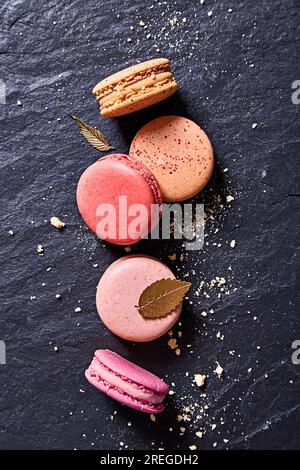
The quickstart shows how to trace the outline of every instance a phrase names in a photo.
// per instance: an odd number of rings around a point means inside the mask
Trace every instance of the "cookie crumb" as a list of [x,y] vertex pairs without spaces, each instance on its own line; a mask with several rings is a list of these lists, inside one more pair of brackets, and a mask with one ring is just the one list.
[[194,377],[194,379],[198,387],[203,387],[205,385],[206,379],[206,375],[202,374],[195,374]]
[[80,307],[77,307],[73,310],[77,313],[80,313],[82,311]]
[[51,217],[50,221],[51,225],[58,229],[59,230],[63,229],[64,228],[66,224],[59,219],[58,217],[54,216],[52,217]]
[[227,195],[226,198],[226,202],[229,203],[233,201],[234,201],[234,197],[231,195]]
[[44,248],[42,244],[38,244],[36,249],[37,253],[41,255],[42,254],[44,253]]
[[13,230],[9,230],[8,232],[10,236],[14,236],[14,231]]
[[230,245],[231,248],[235,248],[236,244],[236,240],[231,240]]
[[193,450],[197,450],[197,446],[195,445],[191,445],[190,444],[189,449],[193,451]]
[[177,348],[178,348],[177,339],[175,338],[170,338],[167,344],[168,344],[169,347],[173,350]]
[[217,362],[216,361],[217,365],[217,366],[215,370],[214,371],[214,372],[217,376],[219,379],[223,377],[224,373],[224,370],[222,366]]
[[156,422],[156,416],[154,414],[150,414],[150,419],[152,422]]

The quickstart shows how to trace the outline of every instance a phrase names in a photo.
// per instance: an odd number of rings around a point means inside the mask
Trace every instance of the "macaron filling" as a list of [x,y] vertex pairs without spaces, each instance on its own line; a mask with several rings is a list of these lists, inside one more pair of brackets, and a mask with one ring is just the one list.
[[152,95],[162,90],[166,87],[172,87],[176,90],[177,84],[170,69],[170,63],[168,62],[163,64],[159,64],[141,71],[133,73],[133,72],[112,84],[101,86],[101,83],[94,88],[93,92],[100,103],[100,111],[106,111],[117,105],[119,106],[128,102],[128,101],[132,102],[139,98],[143,98],[144,94],[146,96]]
[[133,85],[120,88],[114,94],[113,92],[101,99],[101,109],[105,109],[130,99],[135,96],[140,96],[149,93],[149,89],[153,90],[160,89],[165,85],[175,82],[170,71],[169,73],[159,74],[157,75],[153,74],[149,76],[147,80],[146,79],[142,80],[137,85],[136,81]]
[[101,86],[101,83],[95,86],[93,92],[97,99],[102,99],[107,95],[111,93],[119,92],[123,88],[151,76],[152,75],[171,70],[170,69],[170,63],[165,63],[161,64],[146,69],[146,70],[130,74],[122,79],[117,81],[114,83],[107,86]]
[[165,397],[165,394],[159,393],[144,386],[116,372],[101,362],[98,358],[94,357],[94,358],[86,374],[94,381],[101,383],[109,390],[112,389],[116,390],[122,395],[129,397],[131,401],[137,402],[142,405],[150,405],[161,409],[161,404]]

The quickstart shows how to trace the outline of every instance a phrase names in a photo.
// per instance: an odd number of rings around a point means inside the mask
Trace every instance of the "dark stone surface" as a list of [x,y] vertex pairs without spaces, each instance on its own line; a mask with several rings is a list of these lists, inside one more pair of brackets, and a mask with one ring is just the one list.
[[[0,106],[1,152],[1,289],[0,340],[6,341],[7,365],[0,365],[0,448],[67,449],[119,449],[122,443],[132,449],[185,449],[194,444],[203,449],[219,448],[242,449],[299,449],[300,416],[299,388],[300,367],[291,362],[291,342],[300,338],[299,313],[296,308],[299,241],[299,107],[291,102],[291,83],[299,78],[299,3],[291,0],[207,1],[202,6],[198,0],[137,1],[5,0],[1,5],[0,77],[7,86],[7,104]],[[65,112],[71,112],[101,128],[120,151],[126,152],[134,132],[153,117],[171,113],[184,115],[198,122],[212,138],[217,157],[216,172],[209,186],[197,199],[208,210],[220,195],[214,219],[207,222],[205,248],[198,252],[186,252],[180,262],[181,243],[163,242],[143,242],[133,248],[133,252],[154,254],[167,263],[182,277],[192,280],[194,288],[183,312],[180,340],[181,355],[177,357],[168,347],[166,338],[147,344],[130,344],[115,337],[101,324],[95,309],[95,288],[102,273],[125,250],[98,242],[82,222],[75,205],[76,183],[82,171],[100,156],[82,138]],[[169,397],[167,410],[153,422],[145,415],[123,408],[89,386],[82,373],[98,347],[113,349],[167,379],[176,393]],[[181,92],[161,105],[118,120],[100,119],[91,90],[98,79],[135,62],[161,56],[170,57]],[[218,295],[219,289],[206,286],[215,276],[226,277],[228,293]],[[209,374],[205,395],[192,383],[195,372]],[[177,414],[196,403],[205,409],[189,412],[191,420],[185,423],[176,421]],[[59,215],[68,225],[61,234],[48,224],[51,215]],[[224,378],[220,381],[213,372],[218,360],[225,370]],[[201,280],[209,296],[195,294]],[[35,252],[39,242],[45,246],[44,257]],[[205,437],[200,441],[194,433],[205,429]],[[226,195],[234,195],[232,204],[226,203]],[[174,262],[168,258],[175,250],[178,257]],[[187,427],[185,434],[180,436],[179,426]],[[57,292],[62,294],[61,302],[54,298]],[[177,17],[177,23],[172,27],[169,21]],[[214,310],[205,317],[200,312]],[[82,313],[73,312],[80,304]],[[229,248],[234,238],[237,247]],[[141,19],[147,27],[138,26]],[[216,338],[219,331],[225,339]]]

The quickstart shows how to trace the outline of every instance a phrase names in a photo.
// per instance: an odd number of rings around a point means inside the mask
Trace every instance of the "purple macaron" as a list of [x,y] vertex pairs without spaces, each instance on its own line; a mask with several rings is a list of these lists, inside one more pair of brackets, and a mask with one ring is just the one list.
[[123,358],[117,354],[109,350],[97,350],[91,363],[85,374],[88,381],[98,389],[117,401],[127,406],[143,412],[156,414],[162,412],[164,408],[163,400],[169,391],[169,386],[162,380],[153,374]]

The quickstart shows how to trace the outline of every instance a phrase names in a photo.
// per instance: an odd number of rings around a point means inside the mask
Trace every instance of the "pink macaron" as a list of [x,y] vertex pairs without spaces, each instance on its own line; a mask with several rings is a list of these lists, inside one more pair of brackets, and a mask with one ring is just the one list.
[[171,329],[178,319],[180,315],[182,307],[182,303],[164,317],[156,318],[144,318],[139,312],[137,307],[140,296],[147,286],[159,280],[165,278],[169,278],[174,279],[175,277],[171,270],[163,263],[156,259],[148,256],[136,255],[130,255],[121,258],[110,265],[101,278],[97,287],[96,302],[99,315],[101,319],[108,329],[118,336],[129,341],[144,342],[155,340]]
[[79,211],[84,220],[89,227],[98,237],[111,243],[123,245],[136,243],[150,232],[159,221],[160,214],[161,194],[157,181],[149,169],[139,162],[131,159],[125,154],[113,154],[100,159],[86,169],[79,179],[77,190],[77,203]]
[[169,390],[168,385],[162,380],[153,374],[125,359],[110,350],[97,350],[89,368],[85,371],[85,375],[88,381],[98,389],[122,404],[140,411],[147,413],[161,413],[164,409],[164,404],[162,403]]

